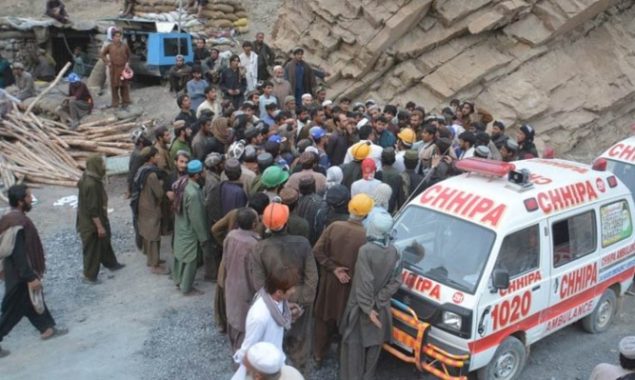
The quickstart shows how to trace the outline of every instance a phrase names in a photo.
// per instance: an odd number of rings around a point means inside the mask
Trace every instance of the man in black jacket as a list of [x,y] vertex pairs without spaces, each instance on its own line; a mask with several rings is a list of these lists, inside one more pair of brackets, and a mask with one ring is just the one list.
[[264,41],[264,33],[260,32],[256,34],[256,39],[253,44],[253,51],[257,54],[258,60],[258,79],[263,82],[268,80],[271,77],[267,68],[274,65],[275,55],[273,51]]
[[222,71],[219,85],[226,99],[231,101],[235,109],[239,109],[244,100],[244,94],[246,90],[247,84],[245,76],[241,71],[239,67],[240,63],[240,58],[235,54],[230,57],[230,66]]

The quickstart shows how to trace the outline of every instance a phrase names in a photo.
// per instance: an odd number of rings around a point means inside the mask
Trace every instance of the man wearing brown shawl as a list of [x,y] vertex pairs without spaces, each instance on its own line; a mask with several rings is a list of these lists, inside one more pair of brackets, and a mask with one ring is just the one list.
[[151,272],[157,274],[166,274],[166,269],[160,265],[161,218],[162,214],[161,205],[164,194],[163,182],[159,178],[159,171],[156,165],[159,155],[156,147],[147,147],[142,152],[146,162],[138,171],[135,177],[135,189],[138,189],[138,201],[137,208],[138,224],[139,234],[143,237],[142,251],[147,257],[147,266],[150,267]]
[[111,231],[107,213],[108,203],[108,198],[103,181],[106,171],[105,164],[101,156],[93,155],[88,158],[85,171],[78,183],[79,190],[77,216],[77,230],[81,238],[83,247],[83,257],[84,277],[87,282],[93,284],[97,283],[97,278],[101,264],[113,271],[123,268],[124,265],[118,262],[111,245]]
[[232,138],[230,126],[230,119],[224,115],[220,115],[223,117],[217,117],[212,121],[211,128],[211,132],[213,136],[217,141],[220,146],[221,144],[223,148],[223,152],[218,152],[223,154],[232,141]]
[[[351,287],[351,280],[354,276],[354,270],[357,259],[359,248],[366,243],[366,234],[362,222],[370,211],[371,207],[360,207],[355,204],[361,198],[357,197],[355,202],[351,201],[349,221],[336,221],[326,228],[315,245],[313,253],[319,265],[320,272],[319,285],[315,306],[315,322],[313,355],[318,367],[322,362],[330,347],[331,342],[338,332],[337,325],[345,309]],[[373,207],[371,202],[367,202],[369,206]]]
[[[3,266],[0,270],[4,269],[5,293],[2,302],[0,321],[0,342],[25,315],[40,332],[42,339],[47,339],[53,336],[66,334],[67,330],[55,329],[55,322],[44,302],[42,312],[38,314],[29,298],[29,290],[36,290],[41,289],[41,279],[45,271],[45,261],[43,247],[37,230],[30,218],[25,215],[31,209],[32,199],[30,190],[24,185],[15,185],[8,189],[8,196],[11,210],[0,219],[0,233],[3,243],[9,235],[13,238],[14,244],[7,248],[12,250],[11,254],[3,260]],[[0,357],[6,356],[10,352],[0,348]]]

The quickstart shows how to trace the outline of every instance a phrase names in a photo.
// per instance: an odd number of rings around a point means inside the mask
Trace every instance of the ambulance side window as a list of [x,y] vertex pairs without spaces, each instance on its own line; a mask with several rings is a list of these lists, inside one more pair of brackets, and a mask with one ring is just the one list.
[[560,221],[556,222],[552,225],[553,247],[553,263],[554,267],[558,267],[591,253],[594,251],[597,245],[596,236],[595,212],[591,210],[584,213],[576,215]]
[[631,236],[633,232],[633,229],[631,215],[627,201],[622,200],[602,206],[600,209],[602,238],[602,247],[606,247],[623,240]]
[[539,226],[534,225],[506,236],[502,243],[495,267],[497,269],[503,269],[508,271],[510,279],[516,276],[538,268],[540,247]]

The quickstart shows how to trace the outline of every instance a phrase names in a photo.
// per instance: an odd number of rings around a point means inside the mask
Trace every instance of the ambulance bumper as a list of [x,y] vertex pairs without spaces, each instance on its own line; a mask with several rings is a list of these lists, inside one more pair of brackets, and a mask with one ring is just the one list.
[[428,335],[430,324],[419,320],[416,312],[406,305],[393,299],[392,306],[393,325],[391,342],[384,344],[384,349],[388,352],[404,362],[414,364],[418,370],[429,373],[440,379],[449,380],[466,380],[469,368],[469,353],[451,353],[442,348],[441,344],[432,340]]

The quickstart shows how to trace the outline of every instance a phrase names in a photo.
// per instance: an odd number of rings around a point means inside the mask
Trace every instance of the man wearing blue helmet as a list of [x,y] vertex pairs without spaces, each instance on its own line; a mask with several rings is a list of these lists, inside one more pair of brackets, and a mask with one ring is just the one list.
[[85,84],[81,80],[78,74],[71,72],[66,79],[69,83],[68,97],[62,102],[62,119],[67,119],[72,129],[77,128],[81,119],[85,116],[91,113],[93,106],[93,100],[89,90]]

